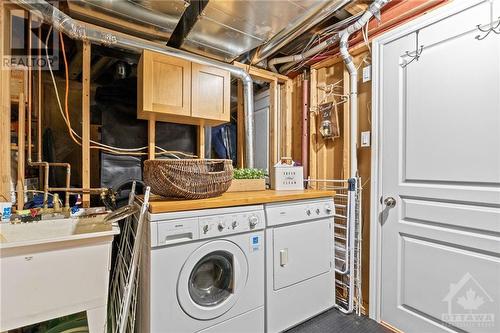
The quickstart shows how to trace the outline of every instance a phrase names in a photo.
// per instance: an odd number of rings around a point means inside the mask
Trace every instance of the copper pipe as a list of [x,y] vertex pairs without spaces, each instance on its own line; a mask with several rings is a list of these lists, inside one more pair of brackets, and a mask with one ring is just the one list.
[[41,21],[38,30],[38,36],[39,40],[38,51],[38,105],[38,113],[37,126],[38,124],[37,133],[38,138],[37,141],[37,146],[38,162],[42,162],[42,78],[41,63],[42,53],[41,46],[42,34]]
[[29,164],[31,161],[31,156],[32,152],[31,149],[32,139],[31,135],[32,129],[32,92],[33,88],[32,81],[32,67],[33,63],[32,58],[32,36],[31,32],[32,28],[32,15],[30,11],[28,14],[28,116],[28,123],[27,130],[28,134],[27,141],[28,149],[27,160]]
[[69,193],[81,193],[90,194],[94,193],[95,194],[99,194],[109,190],[106,188],[66,188],[48,187],[49,191],[66,191]]
[[308,174],[308,158],[309,140],[308,127],[309,105],[309,81],[305,74],[302,83],[302,135],[301,154],[302,164],[303,166],[304,178],[307,178]]
[[[27,130],[28,154],[28,166],[40,166],[40,172],[44,171],[44,184],[43,188],[44,198],[44,208],[48,208],[48,196],[50,191],[60,191],[65,192],[65,208],[69,210],[70,206],[69,199],[71,192],[82,193],[101,193],[107,189],[103,188],[89,189],[75,188],[71,188],[71,163],[57,162],[50,163],[42,160],[42,113],[43,109],[42,102],[42,77],[41,62],[38,61],[38,70],[37,76],[38,82],[38,96],[37,142],[37,148],[38,162],[32,162],[32,135],[33,83],[32,78],[33,72],[31,66],[33,65],[32,56],[32,36],[31,32],[32,28],[32,13],[28,12],[28,57],[29,61],[28,72],[28,126]],[[49,183],[50,167],[62,167],[66,168],[66,183],[64,188],[51,188]],[[41,22],[38,31],[39,41],[43,40]],[[41,45],[38,45],[38,60],[42,58],[42,54]],[[25,149],[23,146],[18,149]]]
[[25,100],[25,96],[22,91],[19,95],[18,122],[18,139],[17,146],[18,144],[17,165],[17,178],[16,185],[17,193],[16,204],[17,210],[22,210],[24,207],[24,193],[25,161],[25,124],[26,120],[25,117],[26,109]]
[[[48,198],[49,176],[49,164],[46,162],[42,162],[41,141],[41,112],[42,108],[41,101],[41,91],[42,93],[41,84],[41,64],[38,60],[38,97],[38,108],[37,131],[38,138],[37,142],[38,150],[38,162],[32,162],[32,96],[33,92],[32,73],[32,68],[33,62],[31,61],[32,53],[32,36],[31,32],[32,28],[32,15],[30,11],[28,14],[28,57],[30,62],[28,68],[28,156],[27,160],[29,166],[39,166],[40,172],[45,171],[45,180],[43,194],[44,192],[44,208],[48,208]],[[41,24],[38,30],[39,36],[39,42],[41,39]],[[41,50],[40,45],[38,45],[39,53],[39,61],[41,58]]]
[[[38,130],[38,162],[32,162],[32,102],[33,96],[32,67],[33,63],[32,58],[32,15],[30,11],[28,14],[28,93],[28,120],[27,135],[28,149],[27,160],[29,166],[38,166],[43,168],[45,172],[44,197],[44,207],[48,208],[49,170],[50,166],[66,168],[66,189],[69,189],[70,188],[71,166],[69,163],[62,163],[56,162],[54,163],[42,162],[41,141],[41,115],[42,111],[41,98],[41,62],[38,60],[38,112],[39,116],[37,120]],[[66,190],[65,202],[65,208],[69,209],[69,198],[70,192]],[[39,44],[39,59],[41,59],[41,48]],[[41,25],[39,31],[39,36],[41,39]]]
[[53,163],[49,163],[50,166],[61,167],[65,167],[66,169],[66,186],[64,190],[61,190],[65,192],[65,208],[69,209],[70,207],[69,202],[69,198],[70,194],[69,190],[71,186],[70,182],[71,174],[71,165],[68,163],[59,162],[55,162]]

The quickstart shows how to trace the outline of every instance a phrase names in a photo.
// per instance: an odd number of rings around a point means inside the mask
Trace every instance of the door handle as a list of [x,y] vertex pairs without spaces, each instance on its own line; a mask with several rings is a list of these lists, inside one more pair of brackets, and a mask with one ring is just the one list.
[[280,251],[280,266],[283,267],[287,265],[288,261],[288,249],[286,248],[281,250]]
[[395,207],[397,202],[395,201],[397,200],[392,197],[387,197],[384,201],[384,203],[387,208],[391,208]]

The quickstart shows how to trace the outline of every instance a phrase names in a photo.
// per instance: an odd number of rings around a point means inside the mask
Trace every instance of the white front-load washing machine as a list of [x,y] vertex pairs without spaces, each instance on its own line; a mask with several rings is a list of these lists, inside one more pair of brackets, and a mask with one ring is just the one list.
[[333,197],[319,199],[267,204],[265,206],[267,226],[265,233],[266,241],[266,332],[271,333],[281,332],[306,320],[334,306],[335,302],[335,283],[333,234],[334,212]]
[[181,332],[208,332],[227,333],[247,332],[255,333],[264,331],[264,236],[263,231],[265,224],[263,206],[238,207],[158,214],[149,214],[149,233],[142,253],[140,275],[138,321],[138,331],[142,333]]

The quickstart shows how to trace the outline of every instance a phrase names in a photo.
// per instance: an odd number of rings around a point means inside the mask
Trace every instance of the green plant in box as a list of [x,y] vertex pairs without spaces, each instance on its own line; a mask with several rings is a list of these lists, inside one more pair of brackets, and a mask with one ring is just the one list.
[[265,178],[267,174],[265,170],[261,169],[251,168],[243,168],[239,169],[234,169],[233,176],[234,179],[263,179]]

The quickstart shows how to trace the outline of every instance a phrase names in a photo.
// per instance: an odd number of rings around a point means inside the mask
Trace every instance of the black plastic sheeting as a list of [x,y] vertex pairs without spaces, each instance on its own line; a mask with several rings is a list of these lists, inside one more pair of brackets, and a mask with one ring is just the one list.
[[[147,135],[148,125],[146,120],[137,119],[137,85],[136,78],[129,78],[115,81],[112,85],[98,88],[96,92],[95,104],[92,111],[101,115],[101,143],[108,145],[123,148],[134,148],[147,146]],[[142,166],[146,156],[117,155],[101,152],[101,186],[115,189],[132,180],[142,180]],[[196,154],[196,145],[197,133],[196,126],[156,122],[156,145],[167,150],[173,150]]]

